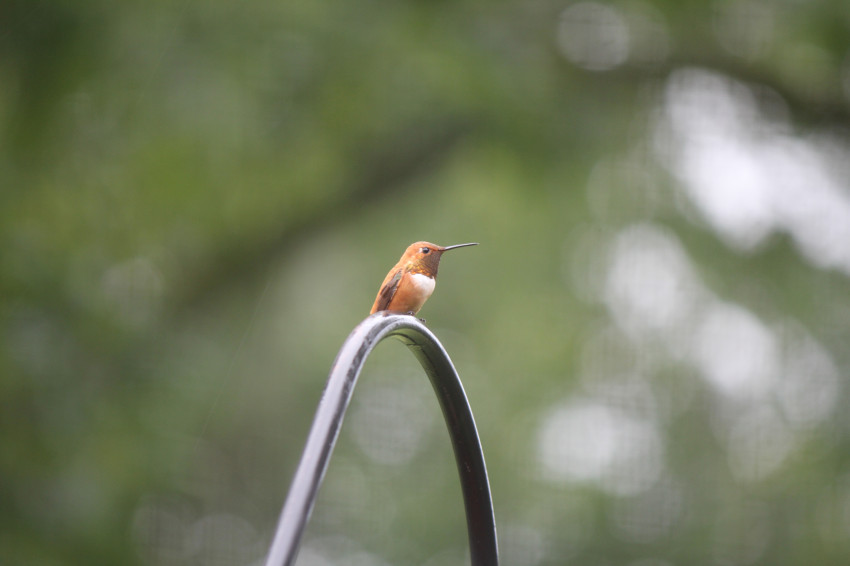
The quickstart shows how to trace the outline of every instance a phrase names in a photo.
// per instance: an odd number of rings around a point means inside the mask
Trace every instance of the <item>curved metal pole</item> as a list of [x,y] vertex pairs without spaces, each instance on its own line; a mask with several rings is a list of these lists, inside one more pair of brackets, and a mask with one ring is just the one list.
[[435,336],[416,317],[379,312],[368,317],[355,328],[342,346],[331,369],[327,383],[319,403],[303,454],[293,479],[266,562],[266,566],[289,566],[294,564],[300,542],[325,473],[359,374],[368,355],[380,341],[390,336],[396,336],[411,349],[427,374],[438,397],[452,442],[461,483],[466,512],[472,566],[498,566],[498,551],[495,522],[486,468],[473,416],[459,377],[447,353]]

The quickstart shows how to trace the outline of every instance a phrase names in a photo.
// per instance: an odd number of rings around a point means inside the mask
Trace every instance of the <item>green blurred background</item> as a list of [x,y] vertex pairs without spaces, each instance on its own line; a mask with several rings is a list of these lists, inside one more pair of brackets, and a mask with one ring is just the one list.
[[[482,244],[444,257],[438,289],[421,313],[452,355],[474,409],[490,473],[504,565],[845,565],[850,559],[850,348],[850,10],[845,0],[382,2],[11,0],[0,11],[0,560],[11,565],[111,564],[234,565],[261,564],[330,365],[349,331],[367,315],[381,279],[411,241]],[[462,565],[468,560],[462,501],[447,435],[431,388],[409,351],[392,340],[376,349],[361,378],[306,537],[299,565]]]

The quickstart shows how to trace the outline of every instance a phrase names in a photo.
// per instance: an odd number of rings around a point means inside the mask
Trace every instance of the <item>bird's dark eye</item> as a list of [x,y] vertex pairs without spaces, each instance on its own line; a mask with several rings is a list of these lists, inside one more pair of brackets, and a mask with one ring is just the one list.
[[430,253],[431,249],[427,247],[423,247],[419,249],[421,253],[426,254]]

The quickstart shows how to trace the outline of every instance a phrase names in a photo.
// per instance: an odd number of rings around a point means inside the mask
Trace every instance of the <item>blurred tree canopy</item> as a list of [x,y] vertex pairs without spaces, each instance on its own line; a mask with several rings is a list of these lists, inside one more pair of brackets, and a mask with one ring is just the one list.
[[[444,258],[438,290],[422,312],[458,365],[478,421],[490,473],[504,565],[836,564],[850,557],[850,423],[847,418],[850,326],[850,12],[844,0],[369,2],[10,0],[0,11],[0,550],[3,564],[261,564],[330,363],[349,330],[367,314],[382,277],[409,243],[423,238],[444,245],[477,240],[483,245]],[[360,382],[298,563],[463,565],[467,538],[456,473],[437,405],[413,358],[398,344],[379,347]]]

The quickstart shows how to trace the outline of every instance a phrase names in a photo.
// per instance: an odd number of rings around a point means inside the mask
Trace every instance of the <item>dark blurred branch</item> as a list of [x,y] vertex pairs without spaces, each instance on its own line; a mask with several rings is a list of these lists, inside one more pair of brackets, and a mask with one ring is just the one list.
[[685,67],[699,67],[715,71],[752,85],[759,85],[767,88],[778,94],[788,106],[794,121],[811,126],[818,126],[826,124],[850,127],[850,108],[841,91],[840,77],[835,76],[835,83],[822,88],[813,87],[807,88],[797,85],[791,85],[774,71],[759,65],[749,65],[739,58],[703,57],[692,58],[671,61],[666,72]]
[[[749,64],[740,59],[731,57],[721,57],[714,53],[694,56],[680,56],[671,58],[661,64],[649,67],[626,66],[607,73],[587,73],[595,84],[609,86],[615,83],[618,88],[622,88],[624,81],[629,86],[655,81],[662,81],[677,70],[688,68],[701,68],[719,73],[753,86],[757,85],[775,92],[788,106],[792,118],[796,123],[814,127],[825,125],[844,127],[850,129],[850,107],[841,90],[840,77],[835,77],[835,81],[826,88],[802,88],[798,85],[791,85],[773,70],[766,69],[762,66]],[[571,65],[558,55],[565,65]]]
[[107,50],[102,44],[103,14],[87,3],[60,3],[41,0],[15,0],[5,3],[0,11],[0,58],[4,64],[4,87],[8,87],[3,103],[10,105],[2,117],[8,119],[0,132],[0,143],[6,142],[3,148],[6,157],[13,164],[36,170],[40,167],[41,161],[57,141],[51,127],[59,107],[65,100],[65,96],[94,73],[101,58]]
[[389,139],[382,140],[381,145],[367,150],[352,159],[352,163],[363,163],[362,167],[353,168],[359,175],[351,179],[349,186],[339,192],[342,196],[325,207],[281,226],[279,231],[257,241],[239,241],[235,246],[222,250],[208,262],[207,268],[195,273],[182,286],[183,291],[175,298],[173,312],[177,314],[200,307],[217,294],[231,288],[241,282],[251,280],[274,258],[320,231],[341,221],[390,194],[397,193],[412,187],[411,181],[432,171],[452,152],[457,143],[471,131],[471,122],[453,117],[443,117],[424,124],[407,125]]

